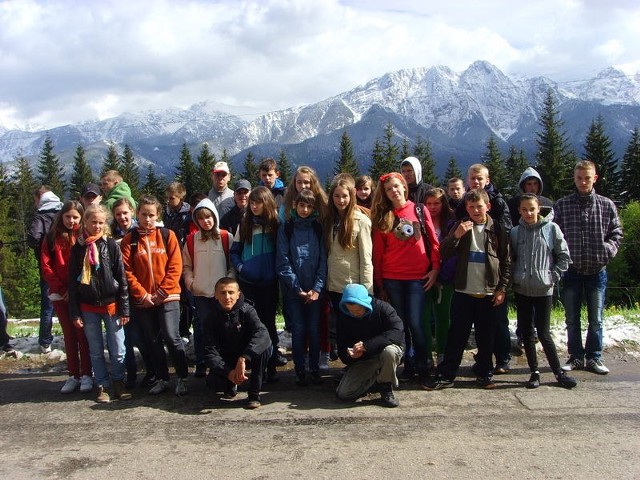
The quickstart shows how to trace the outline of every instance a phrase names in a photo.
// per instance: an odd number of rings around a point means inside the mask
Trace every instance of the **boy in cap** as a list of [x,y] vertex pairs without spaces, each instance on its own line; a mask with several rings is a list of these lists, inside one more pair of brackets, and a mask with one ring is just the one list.
[[99,186],[93,183],[89,183],[82,189],[80,197],[80,201],[85,209],[89,206],[96,204],[100,204],[102,200],[102,193]]
[[227,162],[220,161],[215,164],[211,173],[212,187],[208,193],[208,197],[214,204],[220,216],[227,212],[221,212],[219,207],[224,200],[233,198],[233,191],[228,187],[228,183],[231,177],[229,167]]

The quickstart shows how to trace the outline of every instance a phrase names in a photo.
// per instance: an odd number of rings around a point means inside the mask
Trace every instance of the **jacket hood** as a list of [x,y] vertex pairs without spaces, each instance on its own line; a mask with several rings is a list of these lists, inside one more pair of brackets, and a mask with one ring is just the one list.
[[541,227],[545,224],[551,223],[554,218],[554,211],[550,210],[549,214],[544,215],[540,214],[538,217],[538,221],[534,224],[530,225],[525,222],[521,217],[518,224],[524,228],[532,228]]
[[539,173],[532,167],[528,167],[522,174],[518,183],[519,187],[521,193],[524,193],[523,185],[526,180],[530,178],[536,178],[540,183],[540,190],[536,193],[538,196],[542,194],[543,190],[543,182],[541,177]]
[[219,232],[220,226],[219,228],[220,222],[219,215],[217,210],[213,202],[209,198],[205,198],[198,203],[195,207],[192,214],[192,218],[195,224],[200,228],[199,224],[196,219],[196,212],[200,209],[205,208],[211,211],[216,221],[216,225],[215,227]]
[[60,210],[63,205],[58,196],[52,191],[49,191],[42,194],[39,201],[38,210],[39,211]]
[[347,303],[353,303],[362,306],[366,311],[365,316],[371,314],[373,309],[372,304],[372,298],[364,285],[358,284],[347,284],[345,287],[339,304],[341,311],[347,315],[352,316],[346,306]]
[[404,159],[401,163],[401,167],[407,163],[411,165],[414,171],[416,180],[416,184],[420,184],[422,181],[422,168],[419,159],[410,156]]

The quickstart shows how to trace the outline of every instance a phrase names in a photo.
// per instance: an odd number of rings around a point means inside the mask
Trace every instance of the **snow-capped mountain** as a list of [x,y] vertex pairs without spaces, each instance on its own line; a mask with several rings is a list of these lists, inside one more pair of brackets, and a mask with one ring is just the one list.
[[[267,113],[251,121],[223,112],[221,106],[212,102],[202,102],[187,109],[169,108],[165,110],[125,114],[102,121],[89,121],[38,132],[0,131],[0,160],[10,162],[20,154],[30,157],[37,156],[46,134],[50,135],[59,154],[64,159],[70,159],[79,142],[96,157],[91,163],[99,164],[107,143],[129,144],[138,159],[152,162],[168,173],[173,171],[182,144],[186,142],[196,154],[204,140],[215,154],[219,154],[224,149],[239,162],[250,148],[255,154],[274,155],[281,149],[294,152],[294,162],[331,162],[338,148],[334,142],[346,128],[362,162],[366,163],[374,144],[363,141],[382,136],[384,127],[391,119],[399,139],[416,140],[415,135],[432,141],[436,158],[443,164],[454,154],[461,165],[478,159],[491,133],[504,145],[513,144],[530,152],[534,151],[537,122],[548,88],[555,93],[559,113],[578,153],[589,125],[597,115],[602,115],[617,153],[623,149],[633,127],[640,124],[640,76],[631,77],[612,67],[600,72],[595,78],[580,82],[557,83],[547,78],[508,76],[486,61],[476,61],[463,72],[455,72],[445,66],[422,67],[391,72],[348,91],[311,105]],[[357,127],[366,120],[366,128]]]

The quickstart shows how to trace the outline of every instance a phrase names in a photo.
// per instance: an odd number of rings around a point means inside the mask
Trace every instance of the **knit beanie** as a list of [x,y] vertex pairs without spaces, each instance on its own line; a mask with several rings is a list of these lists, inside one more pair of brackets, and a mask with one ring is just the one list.
[[342,298],[340,302],[340,309],[346,314],[351,315],[346,307],[347,302],[359,305],[363,307],[367,310],[367,315],[372,312],[372,298],[370,297],[366,287],[360,284],[349,284],[344,287]]

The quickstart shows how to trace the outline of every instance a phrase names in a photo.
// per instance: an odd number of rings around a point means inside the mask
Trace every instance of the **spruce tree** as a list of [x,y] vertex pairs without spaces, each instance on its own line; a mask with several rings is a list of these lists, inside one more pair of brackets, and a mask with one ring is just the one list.
[[505,162],[505,185],[501,192],[505,196],[513,196],[519,194],[519,181],[522,174],[529,166],[526,156],[523,149],[517,150],[515,146],[511,145],[509,149],[509,154]]
[[371,156],[372,160],[371,164],[369,168],[369,175],[372,177],[373,181],[377,183],[380,177],[385,174],[388,173],[387,168],[384,163],[384,156],[383,147],[381,142],[379,138],[376,138]]
[[465,184],[466,182],[463,173],[460,169],[454,156],[452,155],[449,160],[445,171],[443,177],[442,185],[447,185],[449,179],[456,177],[462,179]]
[[489,171],[489,175],[491,182],[496,190],[500,192],[504,187],[506,183],[505,179],[506,175],[506,171],[496,139],[494,135],[491,135],[486,144],[486,151],[481,155],[482,163],[485,165]]
[[252,152],[250,150],[245,158],[244,165],[243,178],[249,181],[252,186],[253,187],[257,186],[259,181],[260,181],[258,167],[257,163],[255,162],[255,158]]
[[624,199],[626,204],[632,201],[640,201],[640,129],[635,127],[625,151],[622,162],[621,173],[621,184],[622,182],[620,197]]
[[104,158],[103,163],[100,174],[101,177],[108,171],[114,170],[120,172],[121,166],[120,157],[118,153],[117,149],[114,143],[110,143],[108,148],[106,157]]
[[197,178],[197,168],[192,158],[189,148],[185,142],[182,147],[178,166],[176,168],[176,181],[181,182],[185,187],[187,194],[186,198],[190,199],[191,195],[197,192],[196,188]]
[[575,165],[575,155],[569,147],[565,132],[560,132],[564,123],[559,119],[553,92],[549,88],[544,104],[544,108],[538,123],[541,129],[537,134],[537,140],[538,152],[536,156],[536,168],[540,174],[544,183],[545,194],[554,201],[573,191],[573,169]]
[[395,172],[399,171],[399,162],[400,149],[398,145],[394,140],[394,131],[392,123],[388,123],[384,130],[383,141],[376,140],[372,154],[373,163],[370,168],[370,174],[376,181],[380,176],[391,172]]
[[592,161],[596,166],[596,172],[598,176],[598,180],[594,186],[596,192],[601,195],[611,198],[617,197],[620,192],[619,187],[620,175],[618,170],[617,161],[611,148],[612,142],[605,132],[604,118],[600,114],[591,124],[586,136],[585,145],[585,152],[581,159]]
[[405,138],[402,143],[400,154],[400,158],[403,159],[407,158],[407,157],[411,156],[409,142],[407,138]]
[[135,161],[133,153],[128,144],[125,144],[123,151],[120,174],[123,178],[123,181],[129,185],[133,199],[138,198],[140,193],[140,178],[139,169]]
[[166,200],[166,193],[165,191],[166,185],[163,179],[155,175],[154,169],[154,165],[149,165],[145,178],[145,182],[141,190],[141,194],[155,196],[161,204],[164,204]]
[[79,143],[75,150],[73,172],[70,181],[70,188],[69,197],[72,199],[79,199],[83,188],[88,184],[94,182],[93,173],[85,157],[85,148]]
[[288,158],[284,149],[281,149],[278,158],[277,162],[277,166],[279,171],[279,179],[283,182],[285,186],[288,185],[293,175],[292,168],[291,164]]
[[208,144],[205,142],[202,146],[201,150],[197,158],[197,172],[196,181],[194,185],[194,193],[200,193],[207,194],[211,187],[211,173],[216,162],[216,159],[214,154],[210,152]]
[[35,211],[34,194],[37,184],[32,170],[26,158],[21,155],[16,160],[16,169],[10,183],[10,196],[12,200],[10,217],[16,219],[16,229],[20,240],[26,241],[28,227]]
[[439,180],[435,172],[436,164],[432,151],[430,140],[425,141],[419,136],[413,150],[413,156],[419,159],[422,169],[422,181],[435,187],[439,185]]
[[351,175],[355,179],[360,175],[358,166],[355,157],[352,142],[346,130],[344,130],[341,137],[340,146],[340,156],[334,168],[333,172],[334,176],[341,173],[346,173]]
[[64,177],[64,173],[59,158],[54,152],[54,147],[52,139],[47,135],[45,138],[39,157],[38,170],[39,175],[38,180],[44,185],[49,185],[54,193],[63,199],[65,194],[66,188]]

